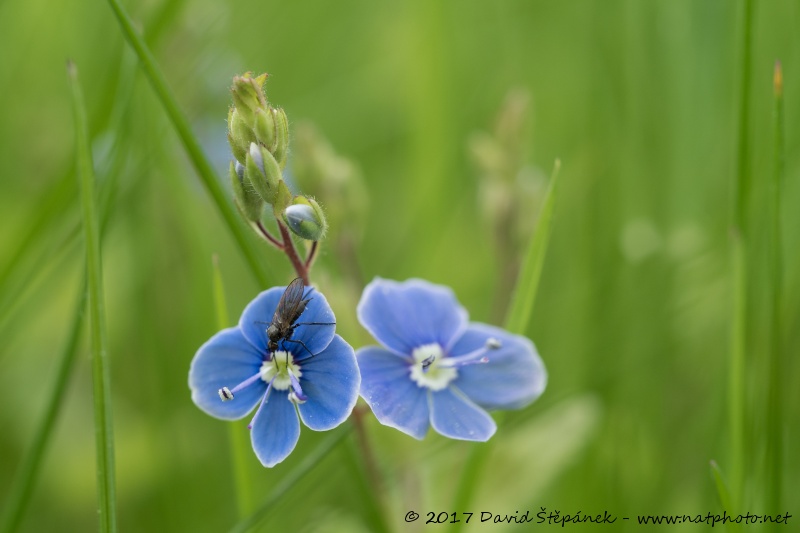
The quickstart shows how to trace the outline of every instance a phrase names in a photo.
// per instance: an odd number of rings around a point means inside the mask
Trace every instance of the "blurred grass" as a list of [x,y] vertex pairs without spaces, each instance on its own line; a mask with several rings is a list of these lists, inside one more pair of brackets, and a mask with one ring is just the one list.
[[[518,505],[616,513],[694,513],[720,509],[707,461],[728,458],[727,406],[730,295],[728,234],[735,168],[739,3],[726,1],[436,2],[377,3],[360,0],[300,4],[244,1],[228,4],[202,0],[126,4],[147,35],[159,24],[162,34],[148,42],[223,185],[228,158],[224,131],[231,75],[247,70],[271,72],[267,96],[287,110],[290,120],[312,119],[337,150],[360,164],[372,206],[357,257],[365,277],[422,277],[451,285],[474,320],[488,320],[501,269],[489,251],[491,234],[478,215],[477,174],[466,154],[471,133],[487,129],[510,86],[532,93],[531,165],[545,174],[556,157],[564,162],[560,203],[529,333],[547,363],[550,379],[546,393],[532,408],[509,414],[509,428],[494,436],[499,471],[514,473]],[[130,58],[112,13],[103,2],[0,2],[0,47],[22,51],[0,57],[0,94],[5,117],[0,126],[0,211],[2,215],[0,302],[17,302],[3,321],[0,370],[14,389],[1,412],[0,502],[5,502],[17,464],[31,441],[56,372],[55,361],[71,324],[81,258],[73,246],[58,263],[58,242],[79,221],[73,167],[72,123],[62,65],[68,55],[80,65],[95,152],[123,140],[112,214],[103,250],[117,448],[119,523],[126,530],[220,531],[237,523],[226,430],[192,405],[186,383],[189,360],[216,328],[209,257],[218,252],[232,318],[260,288],[199,183],[158,101],[140,76],[119,76]],[[795,35],[800,9],[794,1],[757,2],[753,31],[751,104],[748,123],[752,169],[770,169],[773,156],[771,70],[779,56],[785,72],[784,261],[784,354],[796,353],[800,342],[800,253],[790,229],[800,224],[798,134],[800,50]],[[76,373],[21,531],[92,530],[96,525],[87,349],[81,345]],[[419,443],[373,422],[367,426],[391,488],[390,524],[403,531],[405,511],[453,511],[451,486],[472,447],[433,436]],[[337,449],[284,494],[258,530],[364,530],[369,510],[360,497],[345,449]],[[766,180],[754,180],[746,215],[753,221],[746,353],[762,362],[769,343]],[[766,421],[756,417],[765,403],[767,377],[762,366],[747,363],[744,386],[750,504],[759,513]],[[334,257],[324,246],[314,273],[353,344],[366,341],[341,290]],[[328,436],[304,430],[297,449],[285,464],[267,472],[249,456],[254,494],[268,495]],[[800,457],[788,453],[784,465],[786,511],[800,508],[796,486]],[[783,402],[789,445],[798,438],[800,391],[791,390]],[[278,281],[292,277],[284,259],[274,251],[258,251],[259,259]],[[132,95],[121,123],[112,119],[120,85]],[[491,477],[477,495],[504,494],[500,478]],[[790,359],[781,371],[788,382],[798,377],[797,363]],[[537,453],[560,465],[543,476]],[[515,512],[498,500],[488,500],[494,512]]]

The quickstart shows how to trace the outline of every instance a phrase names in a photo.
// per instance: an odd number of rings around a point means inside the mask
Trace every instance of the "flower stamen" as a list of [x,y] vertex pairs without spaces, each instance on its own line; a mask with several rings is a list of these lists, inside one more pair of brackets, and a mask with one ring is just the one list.
[[229,387],[223,387],[217,391],[222,401],[229,401],[234,399],[236,393],[237,393],[258,380],[260,377],[261,379],[262,371],[248,378],[237,385],[232,389],[227,388]]
[[487,352],[496,350],[502,348],[502,343],[497,339],[490,337],[486,341],[483,347],[463,355],[447,358],[441,362],[441,365],[446,368],[455,368],[472,364],[481,364],[489,362],[489,358],[485,355]]

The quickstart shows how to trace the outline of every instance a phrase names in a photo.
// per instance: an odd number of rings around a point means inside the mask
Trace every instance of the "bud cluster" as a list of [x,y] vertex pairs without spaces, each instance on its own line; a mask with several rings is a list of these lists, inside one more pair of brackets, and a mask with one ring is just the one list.
[[242,216],[253,225],[259,225],[265,205],[270,205],[276,220],[285,222],[292,232],[304,239],[316,241],[322,238],[327,228],[327,224],[321,208],[313,199],[293,195],[283,179],[282,172],[286,165],[289,148],[289,132],[287,116],[283,109],[272,107],[267,100],[263,87],[267,78],[267,73],[255,77],[249,72],[234,78],[231,90],[234,103],[228,113],[228,139],[235,159],[230,166],[230,175],[236,203]]

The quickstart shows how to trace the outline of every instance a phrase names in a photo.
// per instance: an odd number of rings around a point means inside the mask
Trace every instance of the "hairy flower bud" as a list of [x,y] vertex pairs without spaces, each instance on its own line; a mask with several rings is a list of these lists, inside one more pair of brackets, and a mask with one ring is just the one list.
[[262,146],[255,143],[251,143],[246,157],[245,176],[264,201],[269,204],[275,204],[278,190],[278,184],[282,181],[281,170],[271,153]]
[[286,208],[284,212],[284,219],[292,232],[304,239],[314,241],[322,240],[327,229],[327,224],[322,209],[314,199],[301,196],[297,196],[294,201],[294,204]]
[[279,108],[273,110],[276,130],[276,146],[273,153],[282,170],[285,166],[287,161],[289,140],[289,132],[288,119],[283,109]]
[[252,222],[256,222],[260,220],[263,209],[264,202],[260,195],[256,193],[251,184],[245,178],[245,167],[238,162],[231,162],[230,169],[230,176],[236,204],[245,219]]
[[276,126],[274,114],[270,109],[257,108],[254,114],[255,121],[253,130],[257,141],[266,147],[269,151],[274,153],[276,146]]
[[253,124],[255,110],[260,107],[267,107],[266,98],[262,88],[267,78],[267,74],[263,74],[257,77],[253,78],[252,73],[248,72],[241,76],[237,76],[233,78],[232,95],[236,107],[248,124]]

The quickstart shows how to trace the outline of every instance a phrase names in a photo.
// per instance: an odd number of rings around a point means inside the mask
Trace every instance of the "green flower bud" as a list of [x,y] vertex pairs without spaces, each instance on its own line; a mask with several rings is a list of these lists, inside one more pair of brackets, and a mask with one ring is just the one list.
[[[228,121],[229,131],[229,142],[236,158],[241,163],[245,162],[245,154],[248,150],[251,143],[256,141],[256,137],[253,129],[249,127],[238,109],[233,108],[229,115]],[[240,159],[237,154],[242,154]]]
[[263,108],[267,105],[265,96],[262,88],[267,78],[267,74],[263,74],[255,78],[252,77],[252,73],[248,72],[241,76],[236,76],[233,80],[233,85],[231,89],[234,104],[248,124],[252,125],[254,121],[254,114],[256,109],[260,107]]
[[313,199],[300,196],[294,199],[294,204],[286,208],[283,214],[283,218],[293,233],[306,240],[317,241],[322,239],[327,229],[327,224],[322,210],[317,202]]
[[276,125],[274,115],[272,111],[259,108],[254,113],[255,120],[254,131],[256,140],[266,147],[269,151],[274,153],[276,146]]
[[289,141],[289,132],[288,119],[283,109],[273,109],[274,114],[276,135],[276,148],[272,151],[282,170],[285,166],[287,161]]
[[254,222],[259,221],[263,210],[264,202],[262,198],[253,190],[251,185],[245,179],[245,167],[238,162],[231,162],[230,169],[230,176],[233,188],[235,201],[242,215],[246,220]]
[[278,192],[278,184],[282,182],[282,176],[280,167],[275,159],[267,149],[255,143],[251,143],[246,157],[245,172],[245,179],[251,183],[254,188],[265,202],[269,204],[275,204]]

